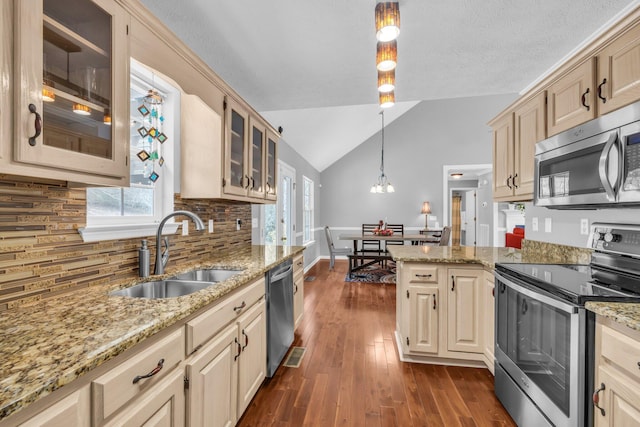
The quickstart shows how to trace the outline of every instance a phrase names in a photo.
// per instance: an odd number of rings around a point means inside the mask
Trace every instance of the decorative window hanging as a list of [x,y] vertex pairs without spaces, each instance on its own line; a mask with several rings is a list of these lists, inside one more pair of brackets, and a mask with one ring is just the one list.
[[142,126],[137,129],[141,139],[141,145],[143,149],[137,153],[137,157],[143,162],[144,166],[143,176],[154,183],[160,178],[159,168],[161,168],[165,162],[162,153],[162,149],[163,143],[167,141],[168,137],[163,133],[163,127],[165,118],[162,112],[163,97],[154,89],[150,89],[147,94],[142,100],[142,104],[137,108],[142,117]]

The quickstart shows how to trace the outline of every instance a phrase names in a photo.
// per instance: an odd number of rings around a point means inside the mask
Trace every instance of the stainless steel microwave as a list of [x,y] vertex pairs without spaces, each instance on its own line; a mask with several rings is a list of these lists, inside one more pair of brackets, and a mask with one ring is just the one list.
[[535,159],[534,204],[551,208],[566,209],[580,208],[591,209],[621,205],[640,205],[640,101],[549,138],[536,144]]

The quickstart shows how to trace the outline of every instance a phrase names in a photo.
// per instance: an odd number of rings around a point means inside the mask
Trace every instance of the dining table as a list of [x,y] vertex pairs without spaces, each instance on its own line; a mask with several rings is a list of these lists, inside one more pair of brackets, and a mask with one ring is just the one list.
[[[353,240],[353,254],[349,256],[349,278],[355,272],[380,261],[386,261],[392,259],[388,252],[384,251],[379,254],[367,254],[363,253],[358,249],[360,241],[365,240],[370,241],[374,240],[385,241],[408,241],[412,244],[433,243],[439,243],[440,239],[421,234],[394,234],[390,235],[374,234],[348,233],[339,235],[339,240]],[[364,263],[365,259],[370,261]],[[360,264],[357,263],[360,259]]]

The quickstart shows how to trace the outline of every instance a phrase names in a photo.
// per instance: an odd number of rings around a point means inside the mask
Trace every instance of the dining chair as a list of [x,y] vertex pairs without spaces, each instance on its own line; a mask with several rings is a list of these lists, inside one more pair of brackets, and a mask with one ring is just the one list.
[[450,237],[451,233],[451,226],[445,226],[442,231],[440,239],[439,246],[448,246],[449,244]]
[[[404,225],[402,224],[387,224],[386,228],[391,230],[395,233],[392,235],[397,235],[404,236]],[[404,240],[400,239],[402,240],[386,240],[385,243],[386,246],[395,245],[404,245]]]
[[[353,254],[353,249],[346,247],[340,248],[336,248],[334,245],[331,233],[329,226],[325,226],[325,232],[328,248],[329,248],[330,262],[329,270],[332,270],[334,268],[335,260],[335,255],[342,255],[349,256]],[[351,262],[350,258],[348,262]]]
[[[367,255],[381,256],[383,253],[381,241],[376,239],[372,240],[367,240],[363,239],[361,242],[361,246],[358,251],[358,255],[360,256],[361,265],[363,263]],[[374,230],[379,229],[379,224],[370,224],[362,223],[362,236],[371,235],[375,235]],[[378,261],[381,267],[383,263],[382,260]]]

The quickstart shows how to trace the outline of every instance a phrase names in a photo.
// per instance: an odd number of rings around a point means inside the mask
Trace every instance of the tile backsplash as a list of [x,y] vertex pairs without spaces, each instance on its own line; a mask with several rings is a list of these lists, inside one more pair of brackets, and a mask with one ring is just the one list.
[[[77,229],[86,226],[86,189],[67,188],[64,182],[43,180],[0,174],[0,312],[43,299],[58,296],[94,285],[133,279],[138,276],[138,251],[141,238],[112,240],[88,243],[84,243]],[[175,266],[182,260],[209,254],[213,251],[231,251],[251,244],[251,229],[248,225],[236,232],[236,218],[240,218],[244,224],[251,224],[251,204],[230,201],[194,199],[184,200],[176,194],[174,210],[189,210],[199,215],[205,223],[210,219],[214,219],[214,233],[196,232],[193,223],[189,220],[190,234],[182,237],[180,231],[171,237],[171,251],[170,266]],[[155,236],[148,236],[152,261],[155,255]]]

